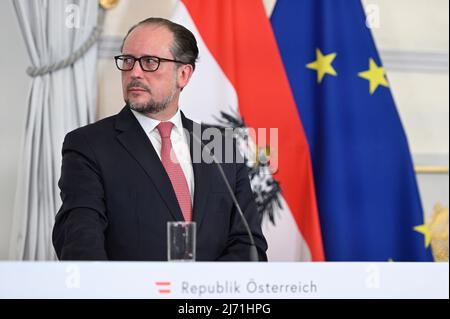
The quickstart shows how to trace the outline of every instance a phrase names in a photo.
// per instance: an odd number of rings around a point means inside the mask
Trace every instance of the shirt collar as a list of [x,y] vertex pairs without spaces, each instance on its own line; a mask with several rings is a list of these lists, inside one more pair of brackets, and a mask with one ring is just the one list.
[[[131,110],[140,124],[141,126],[147,134],[149,134],[154,131],[161,121],[153,119],[142,114],[134,110]],[[183,128],[181,114],[180,109],[179,107],[175,115],[170,119],[167,121],[173,123],[175,128],[177,128],[174,130],[181,135],[181,132],[183,132]]]

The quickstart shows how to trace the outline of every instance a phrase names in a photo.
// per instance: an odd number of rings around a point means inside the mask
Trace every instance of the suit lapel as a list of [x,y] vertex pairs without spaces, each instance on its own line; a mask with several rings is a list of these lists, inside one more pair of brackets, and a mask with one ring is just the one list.
[[116,121],[116,128],[119,132],[117,139],[135,159],[144,170],[156,187],[160,195],[167,207],[174,220],[183,220],[183,216],[169,178],[161,162],[148,137],[131,111],[126,105],[118,115]]
[[200,141],[202,132],[201,125],[186,118],[182,112],[181,112],[183,127],[189,131],[189,139],[190,151],[194,175],[195,183],[193,214],[193,221],[197,222],[197,229],[199,231],[206,212],[206,204],[210,190],[211,174],[212,165],[203,162],[201,155],[203,150],[202,145],[191,136],[195,134]]

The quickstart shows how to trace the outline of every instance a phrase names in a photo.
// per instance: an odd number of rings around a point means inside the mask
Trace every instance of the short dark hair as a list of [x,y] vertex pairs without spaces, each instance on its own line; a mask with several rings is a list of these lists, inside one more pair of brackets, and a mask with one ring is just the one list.
[[192,32],[183,26],[166,19],[162,18],[155,17],[151,17],[137,23],[137,24],[131,27],[128,31],[122,42],[121,51],[122,52],[124,44],[127,38],[132,31],[139,26],[144,25],[152,25],[163,26],[173,33],[174,37],[174,42],[170,50],[175,59],[186,63],[191,65],[195,71],[195,65],[198,58],[199,52],[196,39]]

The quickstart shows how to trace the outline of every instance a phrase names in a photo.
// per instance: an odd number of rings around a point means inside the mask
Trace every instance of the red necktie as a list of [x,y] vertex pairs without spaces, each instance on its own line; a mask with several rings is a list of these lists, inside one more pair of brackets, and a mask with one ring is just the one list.
[[170,122],[161,122],[157,127],[160,134],[162,143],[161,150],[161,161],[170,179],[185,221],[192,221],[192,203],[189,188],[185,176],[173,150],[170,136],[174,124]]

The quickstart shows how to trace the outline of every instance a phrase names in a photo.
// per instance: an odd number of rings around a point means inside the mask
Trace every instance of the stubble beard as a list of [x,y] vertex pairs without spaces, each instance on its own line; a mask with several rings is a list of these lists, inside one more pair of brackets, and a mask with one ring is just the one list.
[[135,111],[144,114],[157,114],[167,109],[174,98],[176,94],[176,88],[174,87],[169,95],[165,97],[162,101],[155,101],[152,97],[148,102],[144,103],[137,103],[133,102],[128,99],[125,101],[130,108]]

